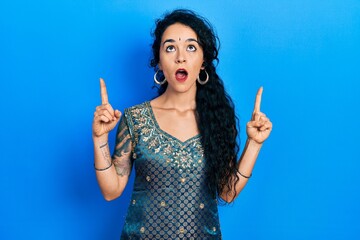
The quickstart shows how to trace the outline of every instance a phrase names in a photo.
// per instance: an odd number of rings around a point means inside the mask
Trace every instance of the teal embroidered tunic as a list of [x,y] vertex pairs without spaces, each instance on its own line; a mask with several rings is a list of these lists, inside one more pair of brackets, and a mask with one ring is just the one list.
[[217,201],[211,194],[205,178],[205,162],[203,149],[200,141],[202,136],[198,135],[183,142],[164,131],[159,127],[149,102],[126,109],[120,125],[127,127],[133,144],[132,151],[132,160],[135,165],[136,176],[132,195],[121,237],[123,239],[221,239]]

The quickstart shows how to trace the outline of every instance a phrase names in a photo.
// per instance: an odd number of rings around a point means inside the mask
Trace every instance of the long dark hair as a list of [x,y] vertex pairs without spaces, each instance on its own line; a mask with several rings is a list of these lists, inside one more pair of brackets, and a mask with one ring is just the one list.
[[[204,18],[198,15],[194,11],[183,9],[178,9],[166,14],[163,18],[156,21],[156,27],[153,33],[154,41],[152,47],[153,57],[150,64],[156,71],[158,69],[159,57],[159,52],[162,36],[167,27],[176,23],[181,23],[193,29],[198,37],[199,45],[202,47],[204,55],[204,66],[209,76],[209,80],[204,86],[197,83],[196,104],[196,111],[197,123],[202,137],[201,142],[204,149],[206,164],[206,175],[210,188],[215,196],[220,200],[219,196],[224,193],[228,194],[235,190],[235,185],[239,180],[237,173],[237,156],[239,149],[237,138],[238,133],[237,126],[238,119],[235,114],[234,105],[231,99],[224,89],[223,82],[216,72],[216,65],[218,62],[219,41],[210,23]],[[167,83],[159,87],[159,95],[166,91]],[[205,79],[201,74],[200,79]]]

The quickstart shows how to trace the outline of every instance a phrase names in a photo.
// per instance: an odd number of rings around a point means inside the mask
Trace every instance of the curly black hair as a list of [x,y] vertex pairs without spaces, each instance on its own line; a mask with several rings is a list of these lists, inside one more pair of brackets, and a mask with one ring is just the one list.
[[[196,117],[199,130],[202,137],[201,141],[204,151],[206,162],[206,178],[214,197],[216,197],[222,202],[220,197],[223,193],[235,196],[231,191],[235,191],[235,185],[239,180],[237,173],[237,156],[239,149],[237,141],[238,129],[237,131],[238,119],[235,114],[234,104],[230,97],[226,92],[222,81],[216,72],[216,66],[219,62],[218,55],[220,45],[219,40],[208,20],[200,16],[193,11],[185,9],[178,9],[166,14],[162,19],[156,20],[156,27],[152,34],[154,41],[152,45],[152,49],[153,57],[150,62],[155,71],[158,70],[160,44],[163,33],[169,26],[176,23],[180,23],[189,27],[197,34],[199,43],[203,50],[204,58],[204,65],[209,77],[208,81],[204,86],[197,83],[196,102]],[[159,87],[159,96],[166,91],[167,82]],[[200,79],[206,78],[200,74]]]

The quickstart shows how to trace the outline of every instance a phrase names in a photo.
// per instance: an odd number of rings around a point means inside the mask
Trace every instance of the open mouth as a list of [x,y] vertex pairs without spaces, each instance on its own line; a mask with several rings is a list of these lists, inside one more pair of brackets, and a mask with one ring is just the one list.
[[183,82],[184,81],[187,79],[188,73],[185,69],[178,69],[175,74],[176,80],[179,81]]

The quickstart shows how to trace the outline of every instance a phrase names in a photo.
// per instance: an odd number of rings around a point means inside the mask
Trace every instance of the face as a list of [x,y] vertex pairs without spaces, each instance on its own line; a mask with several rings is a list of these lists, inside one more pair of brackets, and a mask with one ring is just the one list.
[[203,56],[203,51],[198,42],[197,34],[189,27],[179,23],[172,24],[165,31],[162,36],[159,52],[160,54],[159,67],[163,72],[167,80],[168,84],[167,90],[173,90],[177,92],[184,92],[194,90],[196,90],[196,81],[201,69],[205,69],[202,65],[204,61]]

